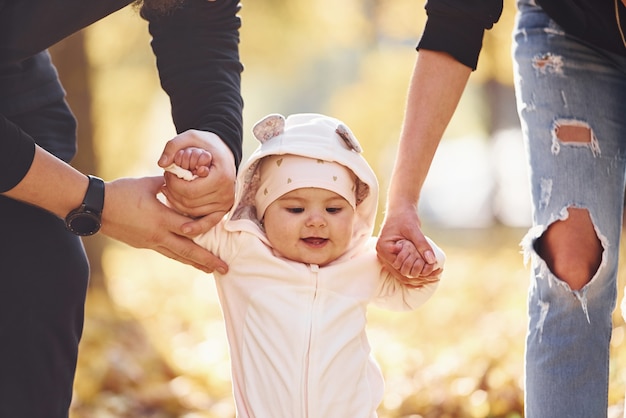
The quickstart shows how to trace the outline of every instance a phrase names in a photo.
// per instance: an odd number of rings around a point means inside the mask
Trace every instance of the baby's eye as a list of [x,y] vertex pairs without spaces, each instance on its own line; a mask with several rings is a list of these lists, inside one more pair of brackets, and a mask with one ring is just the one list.
[[285,209],[288,211],[286,212],[297,214],[297,213],[301,213],[305,210],[303,208],[297,207],[289,207]]
[[335,214],[341,212],[342,208],[340,207],[328,207],[330,208],[326,208],[326,211],[331,214]]

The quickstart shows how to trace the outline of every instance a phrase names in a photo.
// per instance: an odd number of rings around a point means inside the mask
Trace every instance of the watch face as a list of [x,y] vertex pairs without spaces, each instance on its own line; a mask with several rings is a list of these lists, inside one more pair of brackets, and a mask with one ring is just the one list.
[[76,212],[69,215],[66,221],[67,228],[72,232],[78,235],[85,236],[93,235],[99,230],[101,225],[100,216],[90,211],[83,211],[81,212]]

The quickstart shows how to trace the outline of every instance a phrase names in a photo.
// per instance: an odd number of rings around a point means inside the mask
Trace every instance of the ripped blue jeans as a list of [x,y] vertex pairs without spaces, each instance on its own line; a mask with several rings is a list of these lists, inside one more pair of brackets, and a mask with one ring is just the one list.
[[[525,405],[527,418],[601,418],[607,415],[609,361],[609,346],[612,328],[612,316],[616,303],[616,282],[624,197],[626,158],[626,58],[598,49],[569,36],[531,0],[520,0],[514,37],[515,83],[518,106],[529,164],[533,206],[533,226],[522,243],[526,255],[531,261],[532,275],[529,292],[529,325],[526,343]],[[602,248],[600,266],[585,286],[575,291],[564,281],[556,277],[536,249],[537,241],[552,224],[568,218],[571,207],[587,210]]]

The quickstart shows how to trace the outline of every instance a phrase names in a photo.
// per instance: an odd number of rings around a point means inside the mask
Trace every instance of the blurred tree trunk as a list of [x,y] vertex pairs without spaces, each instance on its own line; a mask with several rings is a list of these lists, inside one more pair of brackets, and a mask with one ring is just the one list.
[[[71,164],[85,174],[98,174],[98,162],[94,149],[94,127],[91,115],[92,105],[92,98],[89,75],[90,68],[86,53],[84,32],[81,31],[67,38],[53,47],[50,51],[61,80],[67,94],[67,100],[78,122],[78,152]],[[100,234],[82,239],[90,262],[91,272],[90,287],[105,288],[104,275],[101,262],[103,250],[105,245],[105,240]]]

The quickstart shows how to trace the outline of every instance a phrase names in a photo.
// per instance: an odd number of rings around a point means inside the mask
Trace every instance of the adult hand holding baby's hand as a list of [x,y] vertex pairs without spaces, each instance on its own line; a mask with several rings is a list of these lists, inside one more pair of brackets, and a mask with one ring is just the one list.
[[385,219],[376,246],[378,257],[384,264],[386,269],[407,286],[418,287],[438,280],[443,268],[445,256],[439,248],[422,233],[417,213],[413,205],[408,205],[397,207],[388,207]]
[[170,172],[164,172],[165,184],[160,190],[168,200],[169,205],[176,211],[193,219],[182,226],[181,234],[191,237],[211,229],[230,209],[234,201],[236,170],[234,158],[230,150],[217,135],[209,132],[194,130],[189,130],[178,135],[167,143],[158,165],[165,168],[177,161],[192,168],[192,173],[198,176],[194,181],[188,181]]

